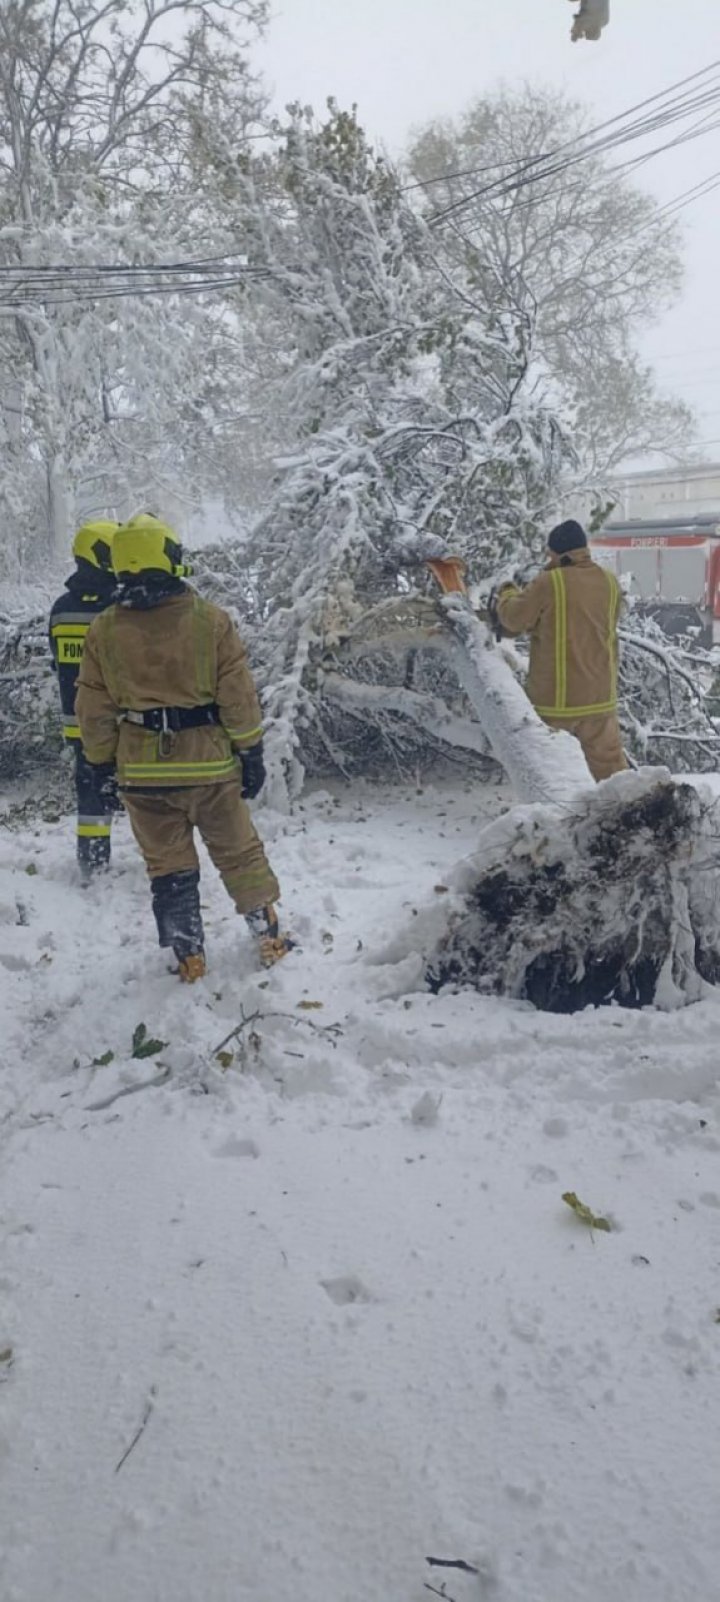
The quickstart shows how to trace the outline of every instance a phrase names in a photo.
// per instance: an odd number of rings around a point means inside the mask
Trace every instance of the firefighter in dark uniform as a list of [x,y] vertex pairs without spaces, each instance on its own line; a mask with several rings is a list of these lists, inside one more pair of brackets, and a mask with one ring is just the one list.
[[84,525],[77,531],[72,548],[77,570],[67,579],[65,589],[52,606],[49,622],[49,634],[53,665],[57,674],[62,709],[64,741],[74,751],[77,804],[77,855],[84,878],[89,880],[94,870],[108,866],[110,858],[110,835],[112,814],[118,807],[114,764],[93,765],[85,758],[75,714],[76,685],[87,633],[94,618],[112,603],[116,586],[112,563],[112,540],[118,524],[99,519]]

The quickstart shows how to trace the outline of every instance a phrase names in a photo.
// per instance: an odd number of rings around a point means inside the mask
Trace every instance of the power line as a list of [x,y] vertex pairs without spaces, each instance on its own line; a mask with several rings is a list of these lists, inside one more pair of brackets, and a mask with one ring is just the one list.
[[[84,297],[94,301],[131,296],[212,292],[247,281],[267,279],[275,274],[272,266],[255,266],[235,253],[200,258],[148,263],[0,263],[0,280],[11,291],[0,305],[9,314],[37,300],[48,306],[79,304]],[[604,122],[581,137],[580,149],[570,140],[552,152],[526,159],[504,177],[456,200],[429,220],[437,223],[481,197],[500,198],[526,186],[553,177],[606,148],[614,148],[646,134],[649,129],[686,118],[703,105],[713,107],[697,124],[654,150],[623,164],[625,168],[643,163],[662,150],[682,144],[720,126],[720,82],[707,79],[720,67],[720,60]],[[719,171],[657,208],[671,216],[720,187]],[[701,79],[707,80],[699,93],[680,95],[676,92]],[[657,210],[652,218],[623,237],[631,237],[656,223]],[[629,120],[659,102],[663,102],[652,115]],[[622,167],[608,174],[604,182],[614,182]],[[610,128],[616,131],[604,139],[594,138]],[[72,286],[79,286],[79,295],[64,294]],[[491,164],[491,170],[506,166],[506,162]]]
[[87,263],[80,267],[75,263],[34,264],[14,263],[0,264],[0,274],[19,273],[28,276],[45,274],[50,272],[60,274],[73,274],[86,269],[99,274],[112,274],[122,271],[128,273],[170,273],[190,271],[203,271],[214,272],[218,266],[226,266],[235,271],[255,271],[245,257],[240,258],[229,253],[212,257],[187,259],[168,262],[146,263]]
[[[202,294],[240,285],[247,280],[238,276],[224,276],[220,278],[142,286],[113,287],[77,295],[43,295],[35,297],[35,302],[44,306],[74,306],[81,309],[84,300],[91,299],[93,304],[106,300],[115,300],[128,297],[138,299],[162,295],[180,296],[198,293]],[[32,300],[5,300],[0,303],[0,311],[19,312],[29,305],[33,304]],[[271,276],[269,270],[265,276]]]
[[[566,141],[547,156],[528,157],[506,176],[459,197],[433,214],[428,221],[435,226],[474,201],[485,197],[500,198],[527,186],[555,176],[581,161],[631,142],[656,130],[687,118],[703,108],[712,108],[693,128],[648,154],[653,155],[691,138],[700,137],[720,124],[720,119],[711,120],[720,103],[720,80],[707,83],[698,93],[678,96],[676,92],[687,84],[717,72],[720,62],[716,61],[689,78],[684,79],[573,140]],[[651,114],[632,120],[633,114],[660,101],[666,102]],[[449,174],[439,176],[438,181],[448,181]]]
[[0,310],[10,315],[34,304],[45,306],[70,305],[81,306],[84,300],[98,301],[132,296],[202,294],[251,281],[257,282],[271,277],[274,269],[263,266],[254,266],[224,257],[152,264],[35,264],[30,270],[24,264],[0,265],[0,284],[5,283],[8,292],[0,299]]
[[[35,301],[48,306],[81,304],[84,297],[96,301],[134,296],[214,292],[225,287],[236,287],[244,282],[266,280],[275,276],[272,266],[258,266],[230,257],[217,256],[152,264],[72,263],[50,264],[0,264],[0,283],[5,282],[11,292],[0,300],[0,307],[11,312]],[[720,187],[720,170],[658,207],[659,211],[674,214]],[[647,222],[621,236],[618,243],[654,226],[657,212]],[[75,285],[81,286],[78,295],[57,293]],[[163,283],[142,282],[159,277],[171,280]],[[83,297],[83,287],[92,293]],[[99,282],[103,288],[92,288]],[[132,280],[140,280],[137,288]]]
[[[589,129],[581,138],[590,138],[639,111],[693,82],[720,68],[720,60],[716,60],[705,67],[632,106],[625,111]],[[469,176],[477,176],[502,166],[513,166],[513,161],[509,159],[480,166],[452,170],[436,176],[414,181],[404,187],[403,193],[420,187],[425,188],[457,178]],[[572,146],[572,140],[564,144],[530,158],[519,166],[528,166],[547,159]],[[515,163],[515,171],[520,170]]]
[[[487,198],[489,202],[507,197],[530,185],[561,176],[573,167],[595,155],[603,154],[608,149],[617,148],[622,144],[644,136],[646,129],[639,132],[629,132],[626,138],[605,142],[599,142],[552,166],[546,166],[537,172],[527,175],[524,168],[518,169],[518,175],[501,184],[489,185],[459,198],[441,211],[433,214],[429,220],[430,225],[436,225],[479,199]],[[700,137],[720,127],[720,116],[711,123],[704,120],[702,126],[666,142],[633,162],[624,163],[625,168],[641,164],[668,150]],[[614,182],[623,167],[607,174],[605,182]],[[716,98],[720,104],[720,86]]]

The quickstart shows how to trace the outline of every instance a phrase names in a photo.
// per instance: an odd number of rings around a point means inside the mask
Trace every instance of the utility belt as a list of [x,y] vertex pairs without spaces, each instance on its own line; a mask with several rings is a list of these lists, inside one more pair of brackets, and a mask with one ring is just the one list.
[[124,710],[122,714],[123,719],[132,724],[160,734],[176,733],[186,729],[219,724],[220,720],[218,707],[214,702],[190,708],[178,707],[166,707],[152,708],[144,711]]

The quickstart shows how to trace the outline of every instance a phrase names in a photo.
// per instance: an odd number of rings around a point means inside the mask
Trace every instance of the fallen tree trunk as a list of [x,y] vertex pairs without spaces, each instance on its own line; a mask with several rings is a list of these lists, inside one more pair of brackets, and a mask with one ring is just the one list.
[[538,716],[511,670],[501,650],[496,648],[489,628],[474,615],[467,600],[456,594],[446,596],[443,604],[460,647],[455,654],[456,666],[462,685],[477,714],[494,754],[505,770],[519,801],[551,801],[566,805],[582,790],[594,785],[581,748],[575,737],[563,731],[552,731]]

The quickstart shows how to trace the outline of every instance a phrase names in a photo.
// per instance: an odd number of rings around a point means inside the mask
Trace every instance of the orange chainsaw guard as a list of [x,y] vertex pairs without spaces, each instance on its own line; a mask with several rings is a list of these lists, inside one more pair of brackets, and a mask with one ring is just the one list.
[[450,593],[467,594],[464,578],[466,570],[466,565],[462,559],[454,556],[444,558],[427,559],[425,566],[429,569],[443,593]]

